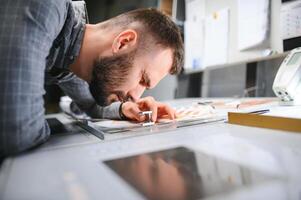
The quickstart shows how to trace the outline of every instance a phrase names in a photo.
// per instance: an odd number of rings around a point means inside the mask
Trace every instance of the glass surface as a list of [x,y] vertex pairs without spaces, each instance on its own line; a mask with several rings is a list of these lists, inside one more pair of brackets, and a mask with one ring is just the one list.
[[296,52],[298,53],[294,53],[290,60],[289,60],[287,65],[295,65],[300,58],[301,56],[301,52]]
[[106,161],[104,163],[127,182],[148,199],[168,199],[172,200],[179,199],[198,199],[219,194],[227,193],[238,188],[260,183],[265,182],[273,178],[260,172],[235,163],[182,147],[156,152],[147,153],[129,157]]

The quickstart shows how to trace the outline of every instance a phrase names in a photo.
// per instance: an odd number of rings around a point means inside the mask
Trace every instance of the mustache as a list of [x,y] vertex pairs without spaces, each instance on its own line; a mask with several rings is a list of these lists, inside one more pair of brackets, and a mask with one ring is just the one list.
[[89,84],[89,88],[91,93],[97,104],[101,106],[105,106],[110,104],[109,96],[112,95],[114,101],[120,101],[124,102],[133,99],[122,92],[118,89],[123,85],[124,85],[129,77],[130,70],[133,66],[133,62],[136,52],[135,50],[131,52],[123,55],[119,55],[108,57],[102,57],[95,61],[92,73],[92,78]]
[[114,94],[118,97],[119,101],[124,102],[130,101],[134,102],[134,100],[132,96],[128,95],[127,95],[122,91],[114,91],[113,94]]

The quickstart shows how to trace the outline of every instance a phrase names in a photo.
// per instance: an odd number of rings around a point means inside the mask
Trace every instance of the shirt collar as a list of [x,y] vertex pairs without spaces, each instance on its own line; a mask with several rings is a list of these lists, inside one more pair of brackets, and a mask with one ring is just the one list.
[[79,54],[81,47],[85,30],[85,26],[87,22],[88,24],[88,16],[86,7],[86,3],[83,1],[72,1],[72,5],[75,17],[77,21],[76,22],[73,27],[73,31],[75,35],[75,39],[72,46],[71,51],[69,54],[69,58],[71,64]]

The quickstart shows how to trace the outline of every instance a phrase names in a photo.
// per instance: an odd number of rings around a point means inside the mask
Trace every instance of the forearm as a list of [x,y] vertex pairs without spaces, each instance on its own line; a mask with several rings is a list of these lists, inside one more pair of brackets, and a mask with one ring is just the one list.
[[75,76],[73,76],[67,80],[61,80],[58,84],[65,94],[69,96],[79,108],[83,111],[88,115],[94,118],[118,119],[120,119],[119,110],[120,104],[122,103],[118,102],[114,103],[109,106],[103,107],[97,105],[90,92],[89,89],[88,83],[79,78],[74,75]]
[[113,103],[109,106],[103,107],[96,105],[98,104],[93,104],[95,105],[91,107],[91,109],[86,111],[86,112],[90,117],[95,118],[113,119],[119,119],[121,118],[119,112],[119,108],[121,104],[120,102],[116,102],[114,103]]

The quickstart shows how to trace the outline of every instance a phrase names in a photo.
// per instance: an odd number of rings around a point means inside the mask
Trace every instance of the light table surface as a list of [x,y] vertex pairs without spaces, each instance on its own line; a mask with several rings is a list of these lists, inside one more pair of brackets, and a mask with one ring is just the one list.
[[[234,125],[223,122],[215,122],[176,129],[143,133],[128,133],[124,135],[105,135],[106,140],[101,140],[94,136],[79,129],[70,133],[53,135],[47,143],[36,149],[18,156],[6,159],[1,168],[0,175],[0,199],[105,199],[144,199],[145,197],[128,184],[105,165],[103,161],[145,153],[179,147],[186,147],[215,159],[219,163],[221,159],[233,164],[221,164],[221,169],[207,169],[211,172],[218,174],[230,174],[237,179],[241,178],[241,167],[255,170],[276,178],[269,181],[265,184],[254,184],[249,187],[242,187],[230,192],[209,196],[208,199],[301,199],[301,134],[274,130]],[[49,117],[56,117],[62,122],[66,124],[70,123],[70,119],[63,114],[57,114]],[[215,184],[207,186],[212,188]]]

